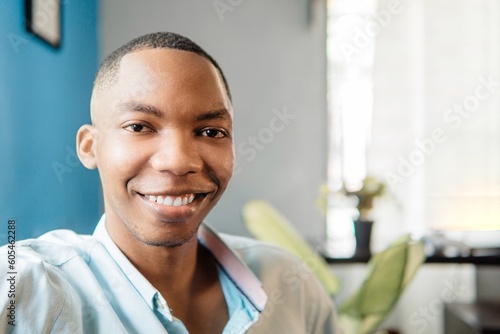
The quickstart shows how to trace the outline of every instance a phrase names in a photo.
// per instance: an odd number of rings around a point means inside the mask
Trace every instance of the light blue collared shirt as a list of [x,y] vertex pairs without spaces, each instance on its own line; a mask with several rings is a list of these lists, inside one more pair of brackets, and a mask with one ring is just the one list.
[[[142,297],[144,301],[155,314],[168,332],[174,334],[182,334],[189,332],[182,322],[174,316],[166,301],[157,289],[153,287],[150,283],[125,256],[116,245],[111,238],[108,233],[105,226],[105,216],[103,215],[94,232],[93,237],[100,241],[128,279],[132,285]],[[228,308],[229,320],[222,334],[242,333],[252,324],[258,319],[258,311],[235,285],[228,276],[219,263],[217,265],[220,282],[225,299]]]
[[[37,238],[17,242],[15,246],[15,263],[12,269],[6,265],[0,265],[0,291],[5,291],[0,296],[0,333],[65,333],[76,334],[101,333],[126,334],[187,333],[185,326],[169,312],[167,302],[160,295],[115,247],[113,242],[106,241],[104,222],[102,218],[95,236],[79,235],[69,230],[56,230]],[[211,229],[202,224],[198,231],[198,240],[212,253],[218,264],[220,280],[230,316],[223,333],[239,333],[338,334],[334,305],[325,290],[303,262],[283,250],[251,239],[214,233]],[[0,259],[8,259],[13,250],[4,245],[0,250]],[[11,296],[11,289],[16,296]]]
[[[170,312],[167,302],[161,295],[129,261],[113,242],[106,230],[103,215],[93,236],[80,235],[68,230],[58,230],[47,233],[39,238],[20,241],[15,245],[16,259],[14,274],[15,297],[6,298],[10,283],[4,279],[0,283],[4,296],[0,300],[0,333],[97,333],[129,334],[136,333],[158,333],[183,334],[188,332],[183,323]],[[257,321],[267,301],[267,296],[262,288],[261,283],[251,271],[213,231],[203,225],[199,229],[199,242],[212,252],[217,262],[220,281],[230,317],[223,331],[224,334],[243,333]],[[7,259],[8,247],[0,247],[0,256]],[[7,266],[0,266],[0,273],[4,278],[7,273]],[[7,321],[9,314],[13,314],[13,325]],[[6,308],[13,304],[13,311]]]

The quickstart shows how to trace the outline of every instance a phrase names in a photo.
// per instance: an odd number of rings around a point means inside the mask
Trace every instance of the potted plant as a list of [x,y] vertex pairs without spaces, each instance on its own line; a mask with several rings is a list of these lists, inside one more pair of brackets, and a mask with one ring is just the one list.
[[375,198],[382,196],[385,193],[386,187],[384,183],[375,177],[369,176],[363,180],[362,186],[359,190],[353,191],[345,190],[346,195],[356,197],[357,201],[357,209],[359,213],[358,218],[354,220],[354,224],[356,243],[356,252],[355,256],[360,257],[370,257],[371,254],[370,249],[370,245],[373,222],[370,215],[370,211],[372,210]]

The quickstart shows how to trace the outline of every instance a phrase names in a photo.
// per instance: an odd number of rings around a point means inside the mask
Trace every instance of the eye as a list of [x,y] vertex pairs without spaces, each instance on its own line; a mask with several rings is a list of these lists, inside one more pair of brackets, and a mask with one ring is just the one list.
[[124,129],[131,132],[138,133],[152,132],[153,130],[148,126],[144,124],[138,123],[132,123],[134,124],[130,124],[124,127]]
[[206,129],[202,131],[201,132],[201,136],[213,138],[218,139],[226,137],[226,133],[220,130],[214,129]]

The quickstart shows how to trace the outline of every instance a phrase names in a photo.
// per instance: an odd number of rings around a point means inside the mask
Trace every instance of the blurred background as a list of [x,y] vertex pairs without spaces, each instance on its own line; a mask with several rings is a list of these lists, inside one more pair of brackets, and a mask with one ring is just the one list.
[[[89,122],[89,100],[94,75],[101,60],[110,52],[135,37],[155,31],[171,31],[185,35],[201,45],[222,66],[232,91],[235,111],[235,145],[237,164],[229,189],[207,220],[218,231],[249,236],[241,218],[241,207],[252,198],[264,198],[281,211],[307,240],[329,244],[332,239],[349,248],[354,233],[351,216],[341,215],[357,206],[348,201],[339,203],[338,198],[359,191],[367,177],[377,180],[385,186],[385,194],[374,199],[369,218],[374,221],[371,248],[375,253],[406,232],[420,238],[439,231],[454,240],[482,247],[500,247],[500,5],[498,0],[272,0],[187,0],[183,1],[91,0],[0,1],[0,227],[10,219],[17,220],[17,239],[36,237],[54,228],[69,228],[81,233],[91,233],[104,209],[97,172],[84,169],[75,154],[75,134],[80,125]],[[442,333],[442,292],[452,289],[457,300],[471,301],[475,298],[473,265],[428,265],[387,323],[408,333]],[[344,280],[346,291],[361,278],[364,266],[333,267]],[[6,243],[6,227],[0,230],[0,244]],[[421,309],[433,311],[426,316]]]
[[324,218],[315,206],[319,186],[326,182],[327,121],[326,106],[326,38],[324,3],[318,2],[314,6],[306,1],[274,1],[270,3],[249,1],[218,2],[208,1],[94,1],[64,0],[62,4],[62,36],[60,48],[56,50],[25,30],[24,1],[1,1],[0,12],[2,16],[0,61],[2,93],[1,98],[1,163],[1,219],[17,218],[19,237],[36,236],[54,227],[70,227],[90,234],[102,211],[97,173],[85,170],[75,159],[75,133],[81,124],[89,122],[89,100],[93,78],[99,62],[110,52],[133,38],[154,31],[173,31],[187,36],[199,44],[220,63],[229,81],[234,99],[237,165],[232,183],[224,198],[207,220],[220,230],[240,234],[246,233],[240,218],[240,210],[243,203],[250,198],[263,197],[272,201],[296,220],[302,232],[311,237],[322,235],[324,228]]

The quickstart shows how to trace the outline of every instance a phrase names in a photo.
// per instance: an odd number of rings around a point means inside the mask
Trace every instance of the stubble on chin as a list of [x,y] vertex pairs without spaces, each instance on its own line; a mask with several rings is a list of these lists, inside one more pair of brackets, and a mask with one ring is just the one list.
[[196,228],[190,231],[187,236],[181,236],[175,239],[171,238],[173,240],[157,240],[140,234],[134,229],[130,229],[131,232],[137,240],[146,245],[151,246],[157,247],[174,248],[179,247],[187,243],[197,236],[197,232],[200,224],[198,224]]

